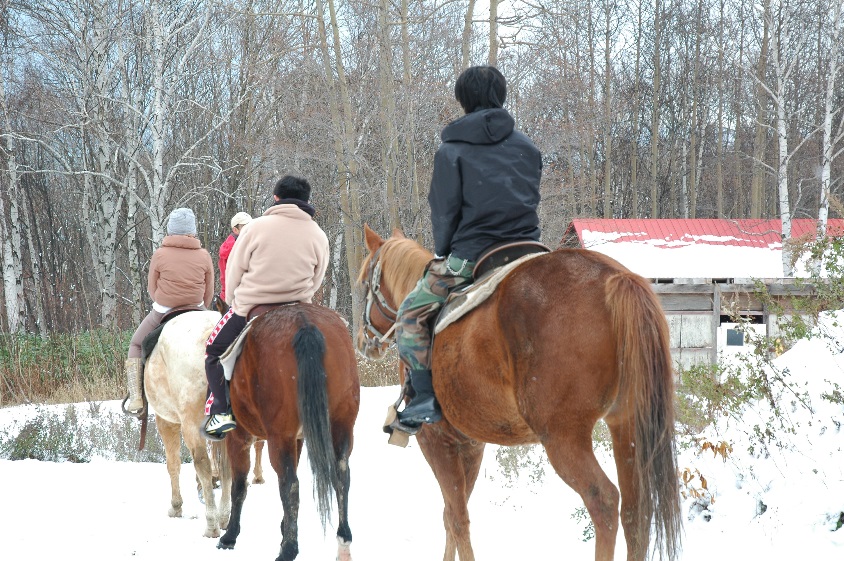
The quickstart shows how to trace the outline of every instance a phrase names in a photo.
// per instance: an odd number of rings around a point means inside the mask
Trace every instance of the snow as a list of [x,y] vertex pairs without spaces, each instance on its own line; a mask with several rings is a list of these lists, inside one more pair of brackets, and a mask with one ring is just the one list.
[[[831,389],[830,381],[844,382],[844,330],[832,325],[837,313],[822,324],[833,338],[803,341],[777,359],[778,368],[787,368],[799,394],[805,393],[814,411],[791,405],[793,393],[776,396],[786,410],[795,433],[779,431],[780,445],[749,453],[753,427],[769,418],[770,406],[760,400],[736,419],[725,419],[699,436],[703,441],[732,444],[725,462],[721,455],[695,447],[681,448],[677,467],[704,475],[715,500],[706,511],[697,512],[692,497],[683,500],[685,523],[683,561],[711,561],[712,555],[790,561],[809,554],[813,560],[844,559],[844,529],[833,531],[844,508],[843,406],[820,398],[820,393]],[[169,478],[164,464],[124,462],[98,457],[87,463],[0,460],[3,485],[0,525],[4,530],[3,558],[41,560],[69,554],[96,560],[226,559],[273,559],[279,552],[281,507],[274,473],[265,460],[266,485],[250,485],[245,505],[240,536],[234,551],[216,550],[216,539],[203,538],[204,508],[196,497],[193,465],[183,464],[180,478],[185,502],[183,518],[169,518]],[[370,561],[439,559],[443,551],[442,500],[436,483],[413,438],[406,449],[388,445],[380,427],[387,405],[396,399],[398,387],[363,388],[351,462],[350,523],[353,533],[352,556]],[[522,469],[515,475],[496,460],[497,447],[489,445],[470,507],[473,543],[478,559],[564,558],[574,561],[593,559],[594,540],[583,541],[586,528],[581,499],[558,479],[537,447],[521,460]],[[299,469],[302,502],[299,520],[300,560],[332,559],[336,550],[333,528],[323,535],[312,497],[310,475],[304,458]],[[30,406],[0,409],[0,431],[7,430],[35,411]],[[598,446],[599,457],[612,481],[616,481],[610,453]],[[615,558],[624,559],[626,548],[620,534]],[[118,402],[104,402],[101,406],[118,412]],[[78,414],[91,410],[81,405]],[[699,478],[689,486],[699,488]]]
[[[731,238],[712,236],[686,236],[682,239],[655,239],[644,233],[628,232],[606,232],[584,229],[582,242],[584,247],[607,255],[617,260],[634,272],[648,278],[735,278],[739,279],[762,278],[779,278],[783,276],[782,243],[777,243],[762,247],[733,246],[721,245],[729,242]],[[805,269],[798,267],[795,275],[805,277]],[[638,236],[642,239],[630,240]]]

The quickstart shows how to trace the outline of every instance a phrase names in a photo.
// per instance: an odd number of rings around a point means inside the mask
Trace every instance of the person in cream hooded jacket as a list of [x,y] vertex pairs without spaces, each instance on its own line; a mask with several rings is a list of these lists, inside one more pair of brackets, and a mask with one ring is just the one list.
[[218,439],[237,426],[225,397],[225,382],[220,357],[246,326],[249,313],[256,305],[295,302],[310,302],[322,283],[330,255],[327,236],[313,218],[315,210],[308,202],[312,188],[305,179],[287,174],[277,182],[273,191],[274,205],[243,227],[229,257],[226,269],[226,301],[230,308],[211,333],[206,345],[206,372],[209,388],[205,411],[206,417],[205,430],[209,438]]

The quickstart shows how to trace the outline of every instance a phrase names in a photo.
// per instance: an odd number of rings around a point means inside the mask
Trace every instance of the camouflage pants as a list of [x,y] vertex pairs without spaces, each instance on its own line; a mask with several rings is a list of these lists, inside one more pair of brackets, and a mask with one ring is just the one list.
[[424,274],[415,287],[402,303],[399,309],[396,341],[400,358],[410,370],[431,370],[431,360],[432,328],[434,321],[450,291],[472,282],[473,262],[451,256],[447,258],[434,259],[428,265]]

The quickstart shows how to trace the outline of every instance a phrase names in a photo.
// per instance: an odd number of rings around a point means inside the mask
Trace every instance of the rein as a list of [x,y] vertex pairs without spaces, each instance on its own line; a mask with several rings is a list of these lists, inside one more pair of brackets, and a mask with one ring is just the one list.
[[[367,346],[379,346],[386,342],[393,334],[397,326],[398,311],[387,302],[380,285],[382,269],[380,258],[381,247],[375,253],[370,261],[367,276],[363,283],[367,291],[366,300],[362,321],[363,332]],[[390,328],[383,334],[375,327],[372,321],[373,306],[378,313],[391,324]]]

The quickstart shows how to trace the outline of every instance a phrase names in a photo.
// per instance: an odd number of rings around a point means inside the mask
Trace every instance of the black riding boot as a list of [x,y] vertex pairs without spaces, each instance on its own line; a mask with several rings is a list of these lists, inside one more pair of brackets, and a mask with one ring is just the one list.
[[441,411],[433,391],[431,370],[412,370],[409,372],[411,385],[415,391],[415,395],[404,409],[398,413],[398,422],[411,427],[416,427],[424,423],[435,423],[442,419]]

